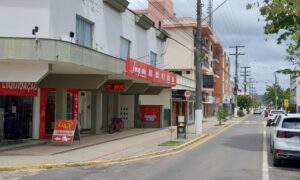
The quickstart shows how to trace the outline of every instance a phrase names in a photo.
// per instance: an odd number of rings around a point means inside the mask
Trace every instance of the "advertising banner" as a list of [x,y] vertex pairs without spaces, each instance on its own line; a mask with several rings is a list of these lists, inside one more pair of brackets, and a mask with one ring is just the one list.
[[36,82],[0,82],[0,95],[13,96],[37,96],[38,94],[38,87]]
[[56,120],[52,138],[52,142],[57,143],[69,143],[73,142],[74,138],[74,135],[76,127],[76,120]]
[[176,86],[176,75],[167,71],[165,71],[155,67],[136,60],[130,59],[132,58],[127,58],[126,63],[126,75],[130,77],[137,78],[150,81],[156,83],[162,84],[170,86]]
[[142,105],[140,109],[141,115],[141,121],[144,122],[160,122],[160,117],[161,115],[160,110],[160,106],[156,105]]

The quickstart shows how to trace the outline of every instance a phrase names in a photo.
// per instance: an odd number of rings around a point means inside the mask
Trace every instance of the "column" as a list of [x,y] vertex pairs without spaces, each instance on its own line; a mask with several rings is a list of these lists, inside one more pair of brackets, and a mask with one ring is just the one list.
[[56,89],[55,100],[55,116],[56,114],[55,118],[58,119],[66,119],[67,111],[67,89],[63,88],[58,88]]
[[38,90],[38,96],[33,97],[33,106],[32,123],[32,139],[39,139],[40,137],[39,138],[40,128],[40,90]]
[[92,134],[100,134],[100,129],[102,125],[102,93],[98,90],[94,90],[93,92],[92,90],[92,94],[91,111],[91,130]]

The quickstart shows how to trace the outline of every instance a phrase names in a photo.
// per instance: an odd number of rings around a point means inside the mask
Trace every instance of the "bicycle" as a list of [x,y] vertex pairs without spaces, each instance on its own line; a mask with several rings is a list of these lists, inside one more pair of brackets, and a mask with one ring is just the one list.
[[124,123],[122,119],[120,118],[112,118],[111,123],[109,126],[108,131],[110,134],[111,134],[117,131],[119,132],[123,130],[124,128]]

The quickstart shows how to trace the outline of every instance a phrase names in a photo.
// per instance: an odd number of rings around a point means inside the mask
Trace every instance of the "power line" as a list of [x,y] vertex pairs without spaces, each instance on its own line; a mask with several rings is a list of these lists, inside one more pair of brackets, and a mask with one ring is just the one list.
[[243,87],[244,85],[244,95],[246,95],[247,89],[247,77],[252,75],[248,74],[252,71],[247,71],[247,69],[251,68],[248,66],[243,66],[245,67],[240,67],[240,68],[245,70],[240,72],[242,74],[239,76],[243,76],[244,78]]

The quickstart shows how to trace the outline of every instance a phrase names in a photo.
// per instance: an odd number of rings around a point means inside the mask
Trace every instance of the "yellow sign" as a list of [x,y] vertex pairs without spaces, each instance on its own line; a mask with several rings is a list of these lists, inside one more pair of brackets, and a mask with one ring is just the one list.
[[288,99],[284,99],[284,106],[286,109],[289,105],[289,103]]

